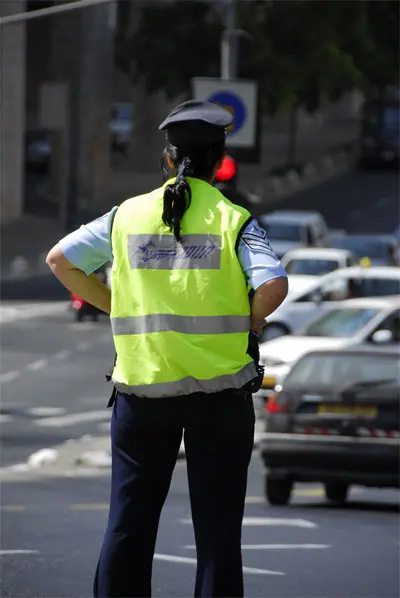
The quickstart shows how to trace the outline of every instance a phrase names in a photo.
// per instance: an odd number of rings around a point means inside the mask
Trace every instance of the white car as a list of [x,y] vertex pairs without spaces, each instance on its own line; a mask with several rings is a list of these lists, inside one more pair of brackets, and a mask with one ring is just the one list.
[[[337,304],[328,311],[318,317],[294,334],[275,339],[260,345],[260,359],[265,368],[263,389],[272,389],[277,384],[281,383],[295,362],[306,353],[313,350],[343,348],[368,342],[380,344],[385,343],[400,343],[400,296],[384,297],[345,300]],[[399,359],[400,357],[400,344],[399,345]]]
[[347,250],[341,249],[314,247],[306,247],[290,251],[282,258],[281,262],[288,274],[291,291],[304,289],[305,290],[310,283],[318,278],[318,277],[341,268],[345,268],[355,266],[359,264],[359,260],[356,255]]
[[278,258],[281,258],[289,251],[296,248],[312,246],[323,246],[327,245],[330,237],[330,233],[322,215],[315,211],[299,210],[277,210],[258,217],[259,224],[267,233],[268,238],[274,251]]
[[306,288],[298,291],[290,292],[290,283],[288,296],[281,306],[267,318],[267,323],[263,330],[261,340],[265,341],[295,332],[314,318],[330,309],[335,302],[339,302],[346,299],[368,297],[381,297],[400,294],[400,268],[394,267],[360,267],[343,268],[320,277]]

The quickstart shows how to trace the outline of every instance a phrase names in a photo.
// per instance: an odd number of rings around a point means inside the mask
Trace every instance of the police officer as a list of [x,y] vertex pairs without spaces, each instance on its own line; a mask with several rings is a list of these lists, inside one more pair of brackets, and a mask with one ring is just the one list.
[[[254,412],[251,394],[259,380],[256,355],[249,350],[266,317],[286,298],[287,276],[273,253],[264,233],[245,208],[232,204],[211,184],[225,154],[225,133],[233,117],[221,107],[207,102],[188,101],[174,109],[160,127],[166,134],[164,170],[170,177],[160,189],[127,200],[104,216],[65,237],[50,251],[46,262],[65,287],[109,314],[117,357],[111,377],[115,391],[111,427],[112,455],[112,476],[109,518],[95,579],[94,595],[100,598],[150,596],[153,558],[160,514],[168,492],[182,437],[185,445],[190,496],[197,551],[196,597],[243,596],[241,536],[248,468],[253,446]],[[109,258],[113,260],[111,291],[91,273]],[[250,302],[248,287],[255,289]]]

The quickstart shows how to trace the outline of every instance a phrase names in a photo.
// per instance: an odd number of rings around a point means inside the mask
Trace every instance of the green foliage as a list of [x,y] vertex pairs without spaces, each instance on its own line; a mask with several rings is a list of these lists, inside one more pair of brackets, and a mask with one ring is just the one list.
[[[259,79],[261,87],[264,110],[271,114],[287,106],[301,106],[313,113],[318,107],[322,94],[334,100],[355,87],[381,87],[396,82],[399,67],[398,44],[399,4],[396,0],[315,0],[242,0],[238,5],[238,27],[247,34],[239,38],[239,77]],[[122,30],[117,39],[117,55],[120,66],[130,71],[132,60],[135,67],[135,80],[143,79],[149,92],[164,89],[170,98],[189,91],[192,76],[205,76],[218,77],[220,70],[220,38],[223,27],[221,11],[215,10],[215,2],[179,0],[175,2],[153,2],[145,4],[136,34],[129,38]]]

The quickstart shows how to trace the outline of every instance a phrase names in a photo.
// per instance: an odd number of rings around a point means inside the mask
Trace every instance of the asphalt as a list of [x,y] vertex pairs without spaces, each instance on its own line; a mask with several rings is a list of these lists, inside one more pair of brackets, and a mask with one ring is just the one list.
[[[356,489],[349,506],[341,510],[325,504],[319,488],[300,487],[290,508],[267,507],[263,497],[263,470],[255,451],[250,474],[246,516],[268,519],[247,520],[243,534],[244,553],[244,562],[247,567],[284,574],[246,572],[246,594],[249,598],[269,596],[279,598],[394,598],[399,594],[398,563],[398,492]],[[5,300],[0,309],[2,326],[0,374],[1,392],[0,423],[1,442],[0,463],[2,467],[23,462],[35,451],[88,435],[99,438],[107,435],[110,415],[106,405],[111,389],[104,377],[114,358],[108,320],[104,317],[98,322],[75,323],[57,281],[51,281],[57,295],[45,294],[45,302],[31,299],[32,294],[43,288],[34,281],[24,281],[25,293],[20,301]],[[1,543],[0,556],[3,574],[1,595],[5,597],[85,597],[91,595],[92,575],[106,522],[109,491],[108,471],[78,471],[49,476],[21,472],[1,485]],[[366,173],[355,171],[333,178],[330,183],[283,201],[278,207],[319,209],[331,227],[390,233],[398,224],[398,174],[388,171]],[[159,555],[154,568],[154,595],[169,597],[192,595],[194,572],[193,557],[193,536],[190,525],[180,520],[190,518],[184,460],[178,464],[162,520],[157,551]],[[289,523],[276,518],[296,520]],[[35,552],[9,553],[22,550]]]
[[[355,487],[346,508],[336,508],[326,503],[319,486],[299,486],[290,507],[269,507],[262,496],[263,471],[258,456],[254,455],[250,471],[242,541],[245,572],[245,595],[249,598],[384,598],[395,598],[398,594],[398,494],[394,491],[365,490]],[[84,598],[91,596],[92,580],[106,524],[109,495],[109,476],[87,478],[54,478],[38,482],[2,484],[2,542],[0,557],[3,567],[1,597]],[[185,463],[181,461],[176,467],[171,488],[161,519],[153,572],[153,595],[165,598],[193,596],[195,551],[188,495]]]

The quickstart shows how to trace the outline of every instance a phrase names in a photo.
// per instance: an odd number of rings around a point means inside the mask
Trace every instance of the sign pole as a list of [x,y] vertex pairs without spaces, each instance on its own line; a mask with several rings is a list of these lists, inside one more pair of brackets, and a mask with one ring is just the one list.
[[221,80],[231,80],[236,78],[237,72],[237,54],[236,19],[237,13],[236,0],[226,0],[225,28],[221,37]]

